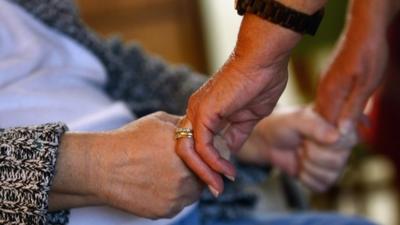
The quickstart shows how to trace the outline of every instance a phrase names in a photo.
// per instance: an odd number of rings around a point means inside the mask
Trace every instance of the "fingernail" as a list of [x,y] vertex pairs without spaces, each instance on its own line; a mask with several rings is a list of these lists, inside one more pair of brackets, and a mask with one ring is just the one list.
[[234,176],[226,175],[225,173],[225,177],[231,181],[234,182],[235,181],[235,177]]
[[213,187],[210,185],[208,185],[208,187],[210,191],[213,195],[216,199],[219,195],[219,192]]

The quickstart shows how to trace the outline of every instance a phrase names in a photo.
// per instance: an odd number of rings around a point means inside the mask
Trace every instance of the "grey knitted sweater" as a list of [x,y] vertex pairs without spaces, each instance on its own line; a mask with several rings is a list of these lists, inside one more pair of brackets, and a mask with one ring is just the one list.
[[[145,54],[138,45],[134,44],[127,46],[117,39],[103,40],[90,31],[81,21],[72,1],[68,0],[7,0],[18,5],[49,27],[73,39],[92,52],[102,63],[107,70],[108,80],[105,90],[113,99],[124,101],[136,115],[141,116],[160,110],[175,114],[180,114],[184,113],[188,97],[205,81],[204,77],[194,73],[184,67],[171,68],[159,59]],[[66,224],[68,220],[68,211],[48,213],[48,193],[51,187],[51,181],[55,174],[55,167],[60,139],[67,128],[63,123],[46,124],[30,127],[0,129],[0,224]],[[242,167],[239,174],[239,180],[235,185],[228,183],[225,194],[217,200],[213,199],[209,193],[205,193],[200,204],[203,212],[213,216],[226,217],[238,216],[243,208],[254,205],[254,197],[240,192],[240,186],[245,183],[262,179],[265,174],[260,168]]]

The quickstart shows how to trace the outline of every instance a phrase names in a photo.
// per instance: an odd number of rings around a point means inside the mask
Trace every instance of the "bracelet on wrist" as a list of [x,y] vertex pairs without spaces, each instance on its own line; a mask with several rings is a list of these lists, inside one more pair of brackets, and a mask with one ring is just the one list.
[[236,0],[236,9],[239,15],[244,15],[245,13],[249,13],[254,14],[264,19],[273,23],[292,30],[298,33],[304,34],[315,35],[321,22],[323,18],[324,12],[323,8],[319,10],[312,15],[309,15],[290,8],[275,0]]

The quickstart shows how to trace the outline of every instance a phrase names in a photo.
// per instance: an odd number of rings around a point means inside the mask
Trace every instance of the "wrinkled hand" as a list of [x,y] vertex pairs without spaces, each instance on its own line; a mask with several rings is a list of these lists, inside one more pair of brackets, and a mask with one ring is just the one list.
[[307,186],[316,192],[324,191],[334,183],[342,172],[352,147],[355,143],[354,129],[348,124],[344,124],[341,131],[337,130],[318,115],[309,109],[302,109],[284,113],[275,113],[258,124],[238,156],[242,160],[252,163],[263,164],[268,163],[280,169],[291,176],[297,177]]
[[[93,198],[97,198],[97,202],[121,209],[145,218],[158,218],[171,217],[178,213],[186,206],[198,200],[203,186],[177,155],[174,150],[175,144],[174,134],[178,118],[162,112],[158,112],[142,118],[114,131],[101,133],[75,134],[82,146],[81,150],[88,152],[83,156],[85,168],[79,169],[87,172],[82,175],[84,185]],[[53,191],[60,193],[68,185],[80,186],[78,183],[70,184],[66,182],[62,183],[57,177]]]
[[[179,139],[177,147],[177,153],[194,172],[206,183],[210,186],[216,196],[223,191],[223,183],[219,174],[223,174],[228,178],[233,180],[235,176],[235,168],[217,152],[213,144],[215,135],[222,134],[230,150],[235,151],[239,150],[259,120],[269,115],[275,106],[286,85],[288,77],[287,69],[290,51],[300,39],[300,35],[252,15],[247,15],[243,21],[235,51],[220,71],[215,74],[207,83],[190,97],[186,118],[181,122],[180,126],[189,128],[193,127],[194,133],[194,141],[187,139]],[[254,31],[259,31],[255,36]]]

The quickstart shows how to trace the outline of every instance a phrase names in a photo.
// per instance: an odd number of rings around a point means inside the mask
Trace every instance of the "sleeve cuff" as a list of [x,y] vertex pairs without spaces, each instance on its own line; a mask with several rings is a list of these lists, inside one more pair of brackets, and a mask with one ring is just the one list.
[[67,131],[67,127],[61,123],[54,123],[36,126],[26,127],[20,127],[0,130],[0,224],[45,224],[48,205],[48,194],[52,179],[55,173],[55,167],[58,147],[60,143],[62,135]]

